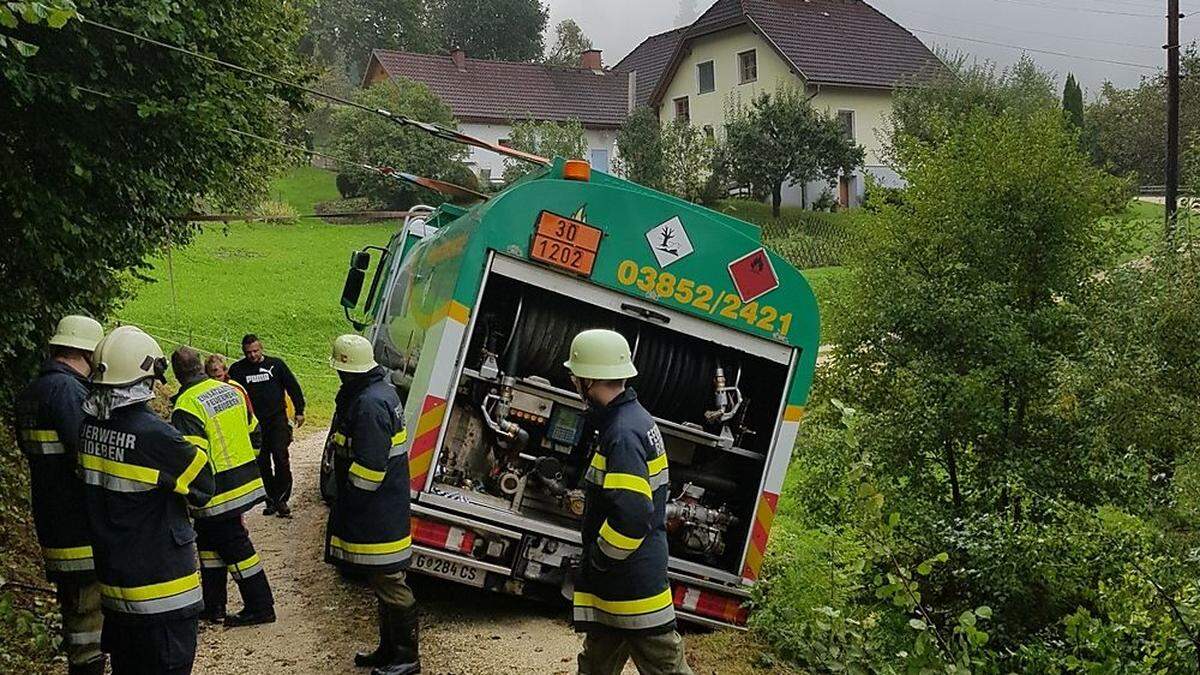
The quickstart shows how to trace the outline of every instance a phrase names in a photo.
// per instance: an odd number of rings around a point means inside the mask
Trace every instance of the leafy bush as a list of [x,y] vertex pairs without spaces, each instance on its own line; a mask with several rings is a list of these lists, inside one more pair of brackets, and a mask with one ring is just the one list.
[[653,189],[661,189],[664,176],[664,162],[661,126],[656,112],[647,106],[639,106],[628,117],[618,133],[617,142],[618,155],[615,161],[618,171],[628,180]]
[[[458,144],[434,138],[425,132],[401,125],[375,114],[354,108],[340,108],[332,114],[332,153],[349,160],[444,180],[456,175],[457,166],[468,154],[467,148]],[[425,85],[401,78],[395,78],[355,92],[353,100],[372,109],[386,109],[403,116],[454,128],[456,124],[450,109]],[[441,203],[447,200],[442,196],[366,169],[348,168],[340,171],[338,186],[344,197],[365,196],[389,208],[404,209],[416,203]]]
[[[585,132],[579,120],[572,120],[565,122],[536,121],[530,119],[513,123],[509,139],[511,147],[547,158],[558,156],[568,159],[584,159],[588,150]],[[512,182],[541,169],[538,165],[515,159],[505,158],[504,181]]]

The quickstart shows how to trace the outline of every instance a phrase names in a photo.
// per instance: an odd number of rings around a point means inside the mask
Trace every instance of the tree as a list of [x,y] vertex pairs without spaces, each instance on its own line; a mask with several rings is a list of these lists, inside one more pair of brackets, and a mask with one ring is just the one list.
[[1074,129],[1079,130],[1084,129],[1084,105],[1082,89],[1072,74],[1069,73],[1065,84],[1062,102],[1064,113]]
[[[1123,175],[1133,174],[1143,185],[1161,185],[1165,182],[1166,130],[1166,77],[1160,72],[1144,79],[1137,88],[1121,89],[1109,83],[1103,84],[1098,99],[1085,110],[1090,137],[1094,139],[1094,159],[1116,174]],[[1194,43],[1182,52],[1181,59],[1181,138],[1185,139],[1200,131],[1200,52]]]
[[662,128],[662,164],[663,174],[661,190],[689,202],[702,202],[708,192],[714,172],[717,150],[715,141],[697,128],[683,121],[676,121]]
[[[122,297],[125,281],[146,267],[146,258],[169,244],[186,244],[197,227],[178,219],[204,203],[220,208],[258,201],[281,157],[274,149],[229,131],[234,128],[278,139],[292,108],[303,104],[296,91],[70,20],[57,31],[45,25],[12,25],[11,16],[0,10],[6,36],[37,47],[35,56],[14,58],[0,50],[0,176],[0,244],[5,252],[0,277],[5,293],[0,302],[0,357],[4,362],[0,396],[8,396],[36,365],[46,337],[60,315],[80,311],[102,318]],[[304,17],[289,4],[270,0],[209,0],[201,12],[191,5],[165,4],[156,0],[130,0],[119,5],[83,1],[79,8],[89,19],[221,57],[288,80],[306,79],[295,52]],[[50,10],[45,21],[53,25],[64,19]]]
[[[965,576],[942,580],[924,591],[932,603],[949,602],[948,615],[983,603],[995,607],[1003,639],[1012,640],[1051,627],[1086,599],[1091,575],[1063,575],[1047,588],[1040,575],[1104,551],[1094,545],[1038,547],[1031,542],[1063,540],[1061,511],[1035,494],[1088,508],[1116,495],[1121,488],[1095,455],[1081,449],[1086,439],[1056,387],[1060,366],[1082,354],[1084,321],[1077,304],[1088,281],[1111,257],[1111,231],[1102,218],[1124,203],[1120,182],[1091,165],[1056,108],[1024,115],[1011,111],[996,115],[983,108],[960,119],[936,145],[917,138],[900,138],[901,153],[912,161],[898,168],[908,185],[902,206],[885,205],[864,230],[830,341],[837,346],[827,394],[865,412],[858,436],[897,506],[912,522],[905,532],[919,552],[949,551],[955,565],[971,568]],[[813,490],[831,476],[816,472]]]
[[779,217],[782,187],[785,182],[804,184],[818,178],[832,180],[840,175],[850,173],[863,164],[864,150],[845,136],[838,119],[815,111],[803,93],[793,87],[784,87],[773,93],[765,92],[755,97],[749,107],[736,106],[726,121],[726,149],[733,178],[758,190],[770,192],[773,216]]
[[373,49],[390,49],[427,52],[442,46],[437,38],[429,29],[424,0],[313,0],[308,6],[309,30],[301,42],[301,52],[325,66],[339,66],[350,84],[357,86],[361,81]]
[[[469,153],[464,146],[435,138],[421,131],[406,127],[374,114],[354,108],[342,108],[334,111],[332,146],[337,154],[346,159],[453,182],[460,180],[459,164]],[[352,100],[373,109],[382,108],[404,116],[453,128],[457,125],[449,108],[423,84],[399,77],[356,92]],[[365,196],[394,208],[406,208],[419,202],[440,204],[445,198],[366,169],[345,169],[339,177],[339,183],[357,194],[346,196]]]
[[[932,73],[922,73],[920,80],[912,83],[919,86],[900,87],[894,92],[890,131],[885,142],[884,153],[892,164],[908,164],[907,158],[898,155],[901,150],[915,147],[939,144],[954,131],[963,120],[975,114],[983,112],[999,115],[1009,112],[1019,116],[1060,108],[1052,74],[1040,70],[1028,55],[1009,68],[998,71],[994,64],[967,60],[965,56],[949,57],[942,55],[943,67]],[[906,140],[897,146],[900,139]]]
[[565,19],[555,27],[556,39],[555,44],[545,59],[545,63],[549,65],[572,67],[580,67],[582,52],[593,48],[593,43],[584,33],[581,27],[572,19]]
[[653,189],[661,189],[664,176],[664,155],[662,131],[657,114],[647,106],[639,106],[628,117],[618,133],[616,166],[626,179]]
[[[558,156],[570,159],[580,159],[586,156],[588,148],[585,132],[580,122],[576,120],[570,120],[566,122],[536,121],[529,119],[513,123],[509,139],[511,147],[547,158]],[[512,182],[539,169],[535,164],[506,157],[503,177],[506,182]]]
[[440,39],[444,46],[461,48],[470,56],[476,58],[515,61],[534,61],[542,58],[544,47],[543,35],[548,19],[548,11],[539,0],[428,0],[430,28]]
[[696,4],[696,0],[679,0],[679,6],[675,21],[676,27],[689,25],[695,21],[699,14]]

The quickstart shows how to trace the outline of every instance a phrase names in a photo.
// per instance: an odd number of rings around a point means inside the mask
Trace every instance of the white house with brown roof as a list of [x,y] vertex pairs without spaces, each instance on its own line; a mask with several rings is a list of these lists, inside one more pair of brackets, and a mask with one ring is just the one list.
[[[576,119],[584,128],[592,166],[608,172],[615,155],[616,133],[631,109],[630,80],[628,73],[603,69],[599,49],[583,53],[583,68],[566,68],[534,63],[494,61],[471,58],[461,50],[453,50],[446,56],[386,50],[374,50],[364,77],[364,87],[394,77],[402,77],[425,84],[449,106],[464,133],[503,145],[511,134],[511,122],[528,120],[561,122]],[[472,148],[469,163],[483,182],[498,180],[504,169],[503,157],[489,151]]]
[[650,105],[664,122],[684,118],[721,138],[727,110],[738,101],[747,105],[756,94],[792,85],[807,91],[814,106],[840,118],[848,135],[867,150],[864,171],[842,178],[836,186],[820,184],[785,187],[784,203],[810,203],[826,190],[834,190],[841,204],[854,205],[862,199],[865,172],[885,184],[896,184],[899,178],[884,163],[880,132],[886,128],[894,89],[942,64],[921,41],[863,0],[718,0],[691,25],[649,37],[613,68],[632,77],[636,105]]

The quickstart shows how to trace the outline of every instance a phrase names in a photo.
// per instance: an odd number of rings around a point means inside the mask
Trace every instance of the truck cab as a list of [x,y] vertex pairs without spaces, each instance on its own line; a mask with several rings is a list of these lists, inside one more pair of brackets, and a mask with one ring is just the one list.
[[758,578],[778,499],[814,374],[820,323],[813,293],[799,271],[764,247],[756,226],[559,158],[548,167],[469,208],[452,205],[417,209],[387,244],[354,252],[342,301],[348,318],[367,336],[404,397],[412,494],[413,570],[475,587],[518,595],[570,598],[573,571],[584,553],[579,531],[584,499],[579,484],[596,440],[563,365],[573,335],[590,327],[617,330],[629,340],[639,375],[630,382],[664,435],[670,465],[669,570],[677,613],[682,620],[714,626],[744,627],[750,589]]

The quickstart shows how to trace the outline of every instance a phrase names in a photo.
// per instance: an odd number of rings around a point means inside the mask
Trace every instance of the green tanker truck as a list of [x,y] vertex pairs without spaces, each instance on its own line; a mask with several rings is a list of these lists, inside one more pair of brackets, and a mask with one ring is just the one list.
[[378,360],[405,394],[413,512],[414,570],[482,589],[530,596],[570,596],[571,570],[583,556],[578,527],[584,503],[575,481],[586,462],[590,441],[582,406],[563,367],[571,338],[582,329],[600,327],[621,331],[632,346],[639,376],[630,383],[659,425],[668,448],[671,490],[668,517],[674,599],[680,618],[705,625],[742,627],[746,618],[745,600],[759,575],[779,496],[813,377],[819,343],[819,319],[813,292],[800,272],[764,247],[758,227],[600,172],[579,161],[554,160],[549,166],[468,209],[449,204],[413,213],[387,244],[354,252],[342,302],[348,317],[374,344]]

